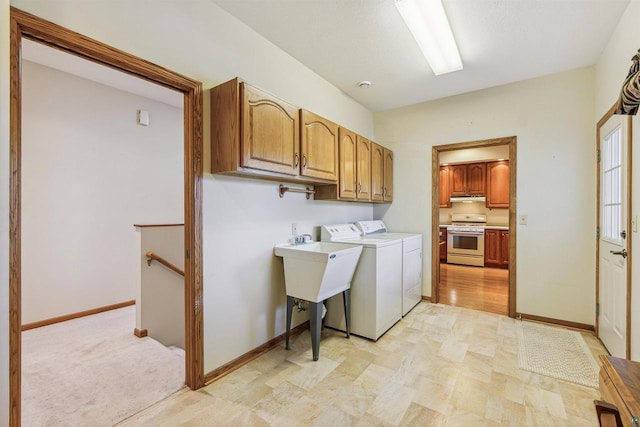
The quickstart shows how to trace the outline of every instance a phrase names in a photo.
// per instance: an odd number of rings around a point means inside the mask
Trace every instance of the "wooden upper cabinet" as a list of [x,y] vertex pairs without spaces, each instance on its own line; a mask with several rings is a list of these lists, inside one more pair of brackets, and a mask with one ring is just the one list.
[[473,163],[468,165],[467,178],[467,194],[472,195],[485,195],[486,191],[486,163]]
[[381,202],[384,201],[383,186],[384,188],[384,161],[385,155],[383,147],[377,144],[372,142],[371,145],[371,201]]
[[451,170],[449,166],[441,166],[439,174],[439,208],[450,208],[451,206],[450,195],[451,197]]
[[264,91],[236,78],[211,89],[211,172],[232,175],[250,176],[269,180],[318,184],[336,183],[338,176],[338,125],[312,113],[300,110],[296,107]]
[[451,196],[480,195],[485,195],[486,189],[486,163],[472,163],[468,164],[453,165],[449,166],[451,175]]
[[357,161],[356,174],[356,187],[357,185],[356,199],[370,201],[371,197],[371,142],[367,139],[357,135],[356,142],[357,140],[356,157]]
[[301,124],[301,175],[305,176],[330,180],[338,180],[338,125],[309,111],[304,110],[300,110]]
[[499,161],[497,162],[491,162],[487,164],[487,183],[486,206],[489,208],[509,208],[509,161]]
[[451,176],[450,181],[451,185],[450,188],[451,192],[451,196],[462,196],[467,194],[467,165],[453,165],[449,166]]
[[393,151],[384,148],[384,154],[383,173],[384,177],[383,200],[386,202],[391,202],[393,199]]
[[356,200],[357,188],[356,174],[357,164],[357,138],[356,134],[344,128],[339,128],[339,162],[340,166],[339,189],[339,198],[343,199],[352,200]]
[[261,90],[242,82],[240,86],[242,97],[242,114],[241,118],[242,130],[241,151],[242,155],[241,166],[256,169],[281,173],[294,176],[299,174],[299,132],[298,111],[296,107],[276,98]]

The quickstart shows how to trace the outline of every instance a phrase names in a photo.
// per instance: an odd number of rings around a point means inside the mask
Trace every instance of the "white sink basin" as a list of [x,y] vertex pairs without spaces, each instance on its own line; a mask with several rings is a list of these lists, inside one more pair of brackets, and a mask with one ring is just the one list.
[[275,256],[283,257],[284,263],[286,295],[312,302],[320,302],[336,294],[349,289],[363,246],[325,242],[314,242],[300,245],[282,244],[274,246]]

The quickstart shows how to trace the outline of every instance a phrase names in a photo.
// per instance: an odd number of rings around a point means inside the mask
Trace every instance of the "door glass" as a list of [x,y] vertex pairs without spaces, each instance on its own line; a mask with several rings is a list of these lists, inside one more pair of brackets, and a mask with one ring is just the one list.
[[604,138],[601,153],[602,175],[602,231],[602,238],[610,241],[614,243],[621,243],[621,222],[622,184],[621,179],[622,175],[621,136],[622,128],[618,126],[609,134]]

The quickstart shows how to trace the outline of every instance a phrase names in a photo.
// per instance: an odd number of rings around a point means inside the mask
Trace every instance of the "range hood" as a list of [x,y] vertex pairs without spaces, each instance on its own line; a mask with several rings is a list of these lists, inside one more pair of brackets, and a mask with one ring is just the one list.
[[449,200],[453,203],[457,202],[468,203],[485,203],[486,201],[486,197],[484,196],[474,195],[470,195],[468,196],[452,196]]

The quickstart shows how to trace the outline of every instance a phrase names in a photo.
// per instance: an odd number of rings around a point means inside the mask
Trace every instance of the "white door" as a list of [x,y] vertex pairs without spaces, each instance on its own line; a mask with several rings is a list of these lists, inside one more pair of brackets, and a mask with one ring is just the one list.
[[628,133],[626,116],[613,116],[600,127],[600,203],[599,271],[599,337],[613,356],[627,358],[627,265],[629,261],[627,254],[628,231],[627,226],[627,164]]

